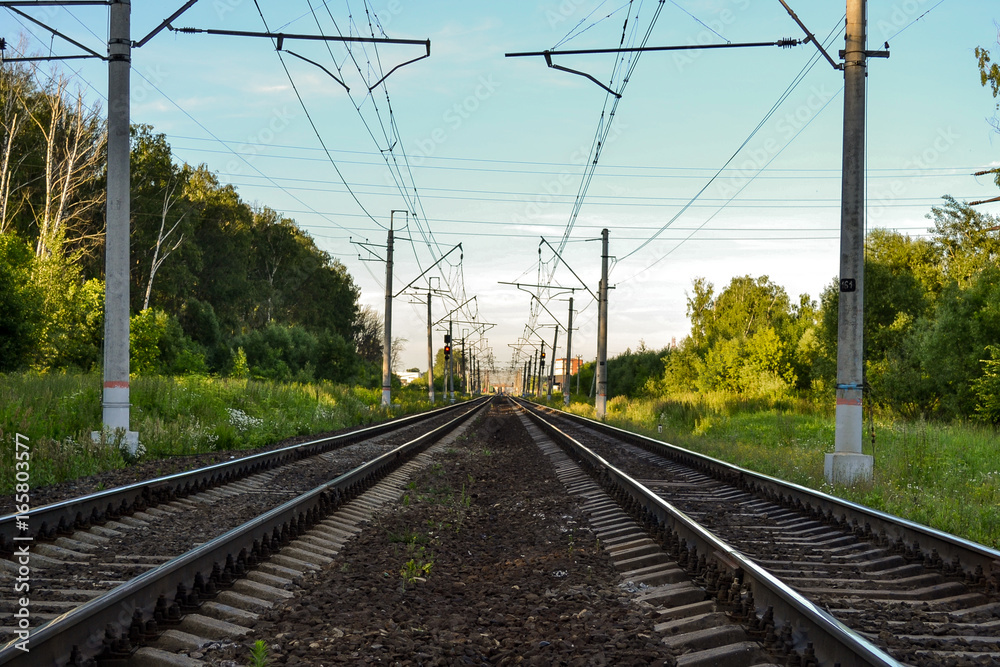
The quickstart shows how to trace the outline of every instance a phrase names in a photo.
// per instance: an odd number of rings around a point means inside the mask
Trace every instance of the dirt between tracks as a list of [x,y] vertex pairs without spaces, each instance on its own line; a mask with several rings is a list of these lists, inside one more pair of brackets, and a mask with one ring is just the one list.
[[251,644],[260,638],[268,643],[271,665],[395,664],[399,665],[660,665],[672,661],[653,629],[652,607],[633,603],[579,508],[555,476],[553,468],[531,440],[509,406],[496,406],[413,480],[400,502],[385,507],[362,533],[347,543],[332,564],[300,581],[296,597],[266,614],[240,644],[215,645],[191,655],[221,667],[248,665]]

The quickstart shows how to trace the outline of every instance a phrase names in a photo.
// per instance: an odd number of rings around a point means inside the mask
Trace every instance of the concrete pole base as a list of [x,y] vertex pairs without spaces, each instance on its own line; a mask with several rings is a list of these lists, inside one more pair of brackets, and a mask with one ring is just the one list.
[[824,470],[825,481],[835,485],[853,485],[859,483],[870,483],[873,478],[873,456],[856,453],[829,453],[825,455]]

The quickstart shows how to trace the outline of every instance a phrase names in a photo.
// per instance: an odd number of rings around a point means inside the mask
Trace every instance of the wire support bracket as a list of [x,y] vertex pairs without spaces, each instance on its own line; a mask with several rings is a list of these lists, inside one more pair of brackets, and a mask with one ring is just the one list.
[[369,92],[380,85],[393,73],[404,66],[429,57],[431,53],[431,44],[430,40],[367,37],[353,36],[334,36],[290,33],[209,29],[186,27],[179,28],[172,26],[169,22],[165,22],[166,28],[174,32],[190,34],[203,34],[227,36],[266,38],[276,40],[276,50],[283,51],[319,67],[349,91],[346,84],[324,67],[313,61],[298,54],[284,49],[284,41],[289,40],[295,40],[352,43],[415,45],[423,45],[426,50],[425,54],[398,64],[376,82],[367,88]]
[[[37,19],[18,9],[17,6],[41,6],[47,4],[55,5],[70,4],[65,2],[53,2],[49,3],[37,2],[0,2],[0,7],[6,8],[54,35],[84,51],[87,55],[30,57],[3,59],[6,62],[24,62],[90,58],[96,58],[107,61],[108,58]],[[99,4],[104,5],[110,3],[104,2],[87,2],[75,4]],[[5,39],[2,47],[6,47]],[[1,55],[4,48],[0,48]]]
[[676,45],[645,47],[631,47],[596,49],[545,50],[541,51],[505,53],[505,57],[544,57],[548,67],[581,76],[588,79],[619,100],[621,95],[588,73],[553,63],[552,57],[558,55],[580,55],[634,53],[661,51],[697,50],[776,46],[782,48],[790,48],[804,43],[809,40],[799,40],[792,38],[783,38],[769,42],[696,44],[692,45]]

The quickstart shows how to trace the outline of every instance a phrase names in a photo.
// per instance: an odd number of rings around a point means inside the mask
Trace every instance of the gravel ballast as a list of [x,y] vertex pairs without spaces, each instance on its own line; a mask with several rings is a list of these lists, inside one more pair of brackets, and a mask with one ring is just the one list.
[[509,404],[499,403],[417,475],[399,501],[385,506],[359,535],[347,543],[330,566],[297,581],[296,596],[260,617],[248,638],[203,652],[199,658],[219,666],[246,665],[255,640],[268,643],[271,665],[397,664],[401,665],[653,665],[670,664],[670,654],[655,632],[653,607],[635,602],[589,527],[576,499],[568,495],[549,463],[528,436]]

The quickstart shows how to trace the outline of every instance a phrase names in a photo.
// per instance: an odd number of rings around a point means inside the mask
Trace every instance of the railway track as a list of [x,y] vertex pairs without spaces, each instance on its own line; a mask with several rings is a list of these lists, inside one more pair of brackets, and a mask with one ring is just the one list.
[[[920,667],[1000,665],[1000,552],[830,496],[758,474],[596,422],[521,403],[538,426],[594,474],[641,521],[663,549],[682,569],[695,571],[707,590],[716,595],[766,644],[786,643],[793,660],[811,661],[814,652],[820,664],[906,664]],[[874,649],[864,656],[833,656],[830,643],[845,641]]]
[[[338,542],[307,540],[303,534],[333,512],[348,513],[326,529],[343,532],[360,521],[358,512],[345,505],[467,420],[485,401],[478,400],[334,437],[324,439],[36,509],[29,518],[36,531],[17,530],[14,516],[0,518],[0,586],[13,591],[18,578],[28,572],[30,607],[6,596],[0,601],[6,647],[0,650],[0,665],[84,665],[100,654],[104,665],[161,635],[166,627],[201,607],[204,598],[214,598],[224,589],[277,590],[294,569],[278,564],[315,566],[326,561]],[[240,581],[266,560],[272,571],[256,573],[253,586]],[[30,609],[30,630],[18,621],[20,609]]]
[[[650,630],[625,630],[670,667],[743,667],[865,665],[998,665],[997,640],[990,640],[1000,609],[996,588],[996,552],[820,494],[748,472],[588,420],[577,420],[522,404],[520,420],[565,487],[587,513],[591,532],[622,574],[621,587],[632,595],[629,607],[656,620]],[[291,589],[317,597],[315,581],[380,505],[399,498],[411,474],[460,430],[478,406],[467,405],[465,415],[438,414],[446,422],[414,437],[381,432],[358,443],[255,472],[234,483],[163,502],[73,533],[31,543],[41,566],[32,572],[32,625],[29,654],[16,649],[17,634],[0,653],[0,665],[226,665],[223,655],[243,655],[250,626],[286,607],[311,626],[309,609],[341,609],[338,590],[329,589],[330,602],[295,603]],[[149,546],[166,541],[167,527],[191,516],[201,523],[232,501],[251,517],[219,537],[190,534],[183,554],[130,550],[134,537],[147,533]],[[548,640],[510,652],[512,638],[470,654],[473,638],[488,643],[479,629],[467,635],[464,659],[502,665],[514,655],[543,656]],[[583,638],[603,634],[575,614],[560,617],[559,645],[594,656],[602,652]],[[298,640],[300,645],[335,651],[336,641],[325,634]],[[384,628],[367,648],[352,656],[386,655]],[[312,490],[298,496],[290,480],[305,476]],[[484,535],[472,530],[471,554],[482,547]],[[488,527],[499,505],[484,507]],[[477,578],[493,565],[472,563]],[[532,618],[507,615],[508,622],[529,624]],[[362,581],[382,579],[385,564]],[[420,640],[422,621],[406,641]],[[545,588],[534,592],[543,599],[555,594]],[[477,610],[499,604],[478,600]],[[49,599],[33,597],[50,587]],[[507,407],[489,414],[511,414]]]

